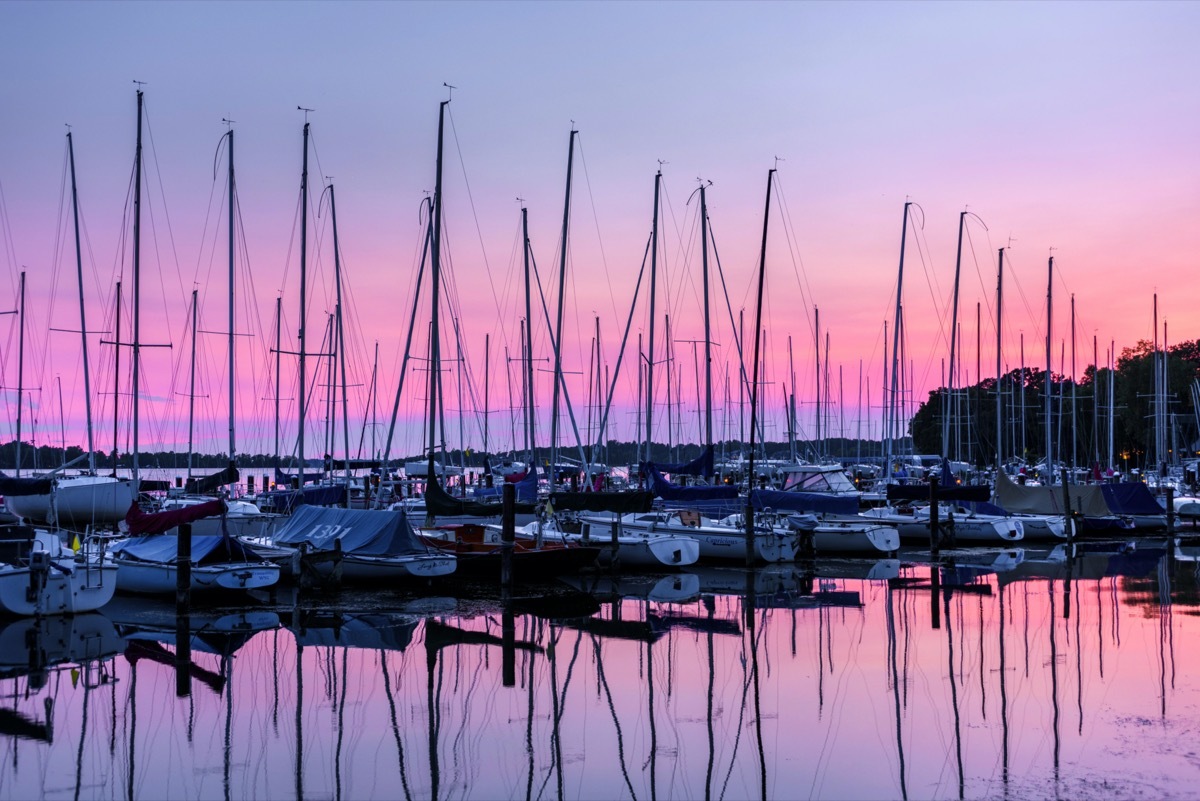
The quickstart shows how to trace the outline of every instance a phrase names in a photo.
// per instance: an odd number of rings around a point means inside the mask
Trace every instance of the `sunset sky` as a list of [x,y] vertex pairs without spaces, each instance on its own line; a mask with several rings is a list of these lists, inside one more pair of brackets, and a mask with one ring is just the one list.
[[[318,207],[325,175],[334,181],[347,301],[352,452],[358,453],[376,342],[379,346],[378,450],[395,395],[423,233],[422,200],[433,188],[438,105],[454,86],[446,137],[444,262],[451,303],[443,309],[443,355],[455,353],[451,318],[457,316],[474,394],[463,389],[467,446],[480,449],[487,335],[491,450],[513,446],[510,396],[519,404],[518,349],[523,306],[519,197],[529,209],[530,238],[554,317],[569,130],[578,129],[568,255],[563,365],[580,428],[588,425],[589,348],[599,315],[604,364],[613,370],[650,228],[654,174],[661,167],[664,187],[656,331],[655,440],[668,440],[664,314],[671,314],[676,441],[698,440],[696,368],[690,343],[703,337],[696,190],[701,177],[734,317],[743,309],[750,337],[767,170],[778,168],[768,237],[764,405],[768,439],[786,439],[782,397],[790,390],[787,337],[791,336],[801,438],[815,434],[814,305],[828,335],[835,433],[879,435],[885,323],[893,325],[903,203],[915,201],[904,277],[905,345],[914,404],[943,382],[959,211],[973,211],[964,248],[960,313],[964,384],[977,382],[975,308],[981,303],[982,376],[994,376],[996,249],[1006,244],[1004,369],[1019,367],[1021,333],[1028,365],[1045,366],[1046,258],[1054,251],[1054,367],[1064,344],[1070,366],[1070,295],[1075,295],[1079,375],[1093,357],[1153,337],[1153,295],[1171,343],[1200,337],[1200,284],[1194,277],[1200,238],[1199,4],[1191,3],[1,3],[0,186],[3,190],[0,312],[15,309],[19,271],[28,269],[25,376],[39,443],[59,444],[60,389],[70,442],[83,443],[83,379],[78,335],[78,314],[65,133],[72,126],[85,235],[84,269],[98,449],[112,448],[113,327],[114,281],[132,285],[130,208],[137,81],[144,81],[147,114],[141,340],[174,347],[143,350],[141,447],[186,448],[190,293],[199,289],[201,331],[225,332],[227,297],[223,117],[234,120],[239,205],[237,450],[273,450],[275,298],[283,300],[283,350],[294,350],[299,317],[299,194],[303,107],[312,108],[308,349],[317,353],[334,303],[332,237],[327,203]],[[196,450],[226,450],[226,345],[219,332],[198,336]],[[718,284],[713,296],[715,434],[737,438],[738,389],[729,314]],[[393,454],[421,451],[429,286],[425,286]],[[6,390],[0,441],[15,436],[18,320],[0,316],[0,365]],[[634,439],[635,358],[626,351],[609,436]],[[283,356],[283,452],[295,450],[296,364]],[[447,443],[459,445],[457,366],[445,362]],[[548,444],[551,364],[538,361],[539,444]],[[323,449],[325,391],[318,386],[308,422],[306,456]],[[535,300],[536,357],[549,360],[549,338]],[[650,334],[644,289],[630,334]],[[129,291],[125,291],[121,337],[128,340]],[[122,393],[128,393],[128,349],[122,349]],[[562,443],[574,443],[564,410]],[[122,450],[130,446],[122,407]]]

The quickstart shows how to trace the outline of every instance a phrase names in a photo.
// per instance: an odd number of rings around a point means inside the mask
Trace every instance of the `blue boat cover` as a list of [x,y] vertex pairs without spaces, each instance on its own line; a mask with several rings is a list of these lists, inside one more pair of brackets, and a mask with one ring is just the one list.
[[981,501],[976,502],[963,502],[963,506],[977,514],[1001,516],[1010,516],[1010,513],[1000,507],[989,502]]
[[737,498],[739,493],[736,486],[728,485],[683,487],[675,485],[665,479],[654,463],[641,463],[650,481],[650,489],[656,496],[669,501],[710,501],[717,500],[726,501]]
[[390,556],[427,552],[428,548],[416,538],[404,511],[376,510],[355,510],[310,506],[305,506],[298,509],[274,537],[277,543],[292,545],[308,544],[314,551],[334,551],[336,540],[340,539],[343,552],[366,556]]
[[[255,554],[237,540],[226,535],[192,536],[192,564],[197,565],[217,564],[237,562],[261,562],[262,558]],[[113,553],[140,561],[161,564],[170,564],[176,562],[178,557],[178,538],[174,536],[150,535],[152,536],[132,537],[114,544],[111,549]]]
[[346,485],[339,484],[335,485],[310,485],[298,490],[276,490],[265,493],[264,511],[287,512],[304,505],[329,506],[345,503],[346,493]]
[[1165,510],[1157,501],[1146,486],[1138,481],[1133,483],[1107,484],[1101,485],[1102,492],[1106,503],[1114,514],[1121,515],[1160,515],[1165,514]]
[[[518,502],[532,503],[537,501],[538,475],[536,469],[528,469],[524,477],[513,483],[516,492],[515,499]],[[477,487],[474,493],[474,498],[478,500],[502,500],[502,486],[494,486],[492,487]]]
[[682,475],[701,476],[707,478],[714,475],[714,451],[711,445],[705,448],[701,455],[694,460],[686,463],[670,464],[664,463],[660,464],[648,463],[657,467],[659,472],[673,475]]
[[0,495],[13,497],[35,495],[45,495],[50,494],[53,488],[53,480],[49,478],[21,478],[9,477],[0,472]]
[[845,496],[826,493],[810,493],[759,489],[751,491],[749,495],[751,504],[756,509],[769,509],[829,514],[856,515],[859,510],[859,502],[855,496]]

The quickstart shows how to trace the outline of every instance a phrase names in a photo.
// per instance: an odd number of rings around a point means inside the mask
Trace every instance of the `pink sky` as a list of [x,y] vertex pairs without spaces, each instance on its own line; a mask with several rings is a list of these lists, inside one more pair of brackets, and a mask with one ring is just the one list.
[[[82,441],[82,378],[77,337],[47,329],[77,327],[73,250],[62,196],[66,122],[72,125],[90,256],[85,255],[90,330],[104,330],[117,271],[132,279],[121,223],[133,158],[135,79],[144,80],[150,126],[143,268],[143,340],[175,347],[144,352],[143,447],[183,448],[187,439],[187,303],[193,283],[201,292],[201,329],[224,331],[227,299],[223,186],[213,182],[214,153],[226,116],[236,120],[239,195],[253,292],[240,285],[238,344],[239,452],[272,450],[272,304],[283,293],[285,349],[292,348],[298,315],[298,234],[293,232],[299,184],[301,105],[314,108],[312,184],[334,177],[351,318],[351,436],[356,450],[375,341],[380,345],[380,417],[391,409],[420,242],[419,204],[432,187],[437,104],[455,84],[445,182],[447,263],[481,407],[485,334],[492,340],[490,407],[508,405],[504,343],[516,354],[521,300],[518,196],[529,208],[531,239],[547,289],[557,269],[568,131],[579,128],[563,357],[581,426],[594,313],[600,316],[606,363],[613,367],[650,223],[654,171],[663,163],[666,215],[660,255],[660,313],[670,312],[676,341],[701,338],[694,190],[698,176],[712,181],[708,205],[734,308],[751,318],[766,172],[780,159],[767,268],[767,437],[782,440],[788,334],[793,338],[802,437],[814,433],[812,305],[819,306],[834,371],[842,370],[846,434],[857,433],[860,361],[868,379],[877,437],[885,320],[892,319],[902,204],[909,197],[924,209],[924,229],[910,237],[903,299],[916,400],[941,383],[958,214],[965,206],[980,216],[964,259],[961,305],[966,381],[975,382],[975,303],[983,303],[983,376],[994,375],[995,249],[1009,243],[1004,321],[1006,370],[1018,366],[1021,331],[1029,364],[1044,365],[1046,256],[1055,247],[1055,370],[1075,293],[1080,373],[1091,360],[1091,336],[1121,348],[1151,336],[1154,291],[1172,342],[1195,338],[1200,287],[1191,278],[1198,245],[1196,53],[1191,39],[1200,17],[1195,4],[846,4],[129,4],[0,4],[0,25],[19,34],[0,55],[3,68],[0,176],[6,209],[1,311],[14,308],[18,271],[29,268],[26,386],[34,386],[38,442],[59,442],[56,376],[61,378],[70,441]],[[201,335],[198,449],[225,448],[226,352],[221,336]],[[310,349],[316,351],[332,301],[332,254],[325,215],[312,223]],[[111,444],[111,349],[90,341],[101,449]],[[412,373],[400,407],[407,416],[392,451],[421,449],[422,373]],[[675,351],[683,378],[683,441],[698,439],[691,345]],[[633,439],[635,377],[627,356],[613,435]],[[725,367],[733,353],[726,311],[717,304],[716,405],[723,407]],[[17,386],[15,320],[0,317],[0,360],[5,388]],[[666,439],[665,371],[656,375],[656,440]],[[458,445],[455,374],[446,374],[450,447]],[[510,416],[491,416],[492,449],[511,446]],[[309,416],[308,455],[320,454],[323,408]],[[541,443],[548,437],[549,379],[539,376]],[[15,392],[7,391],[2,440],[15,434]],[[294,360],[284,359],[284,397],[296,398]],[[295,405],[286,401],[285,453],[295,438]],[[718,409],[716,435],[736,436],[737,423]],[[633,331],[649,330],[643,299]],[[483,445],[472,417],[466,444]]]

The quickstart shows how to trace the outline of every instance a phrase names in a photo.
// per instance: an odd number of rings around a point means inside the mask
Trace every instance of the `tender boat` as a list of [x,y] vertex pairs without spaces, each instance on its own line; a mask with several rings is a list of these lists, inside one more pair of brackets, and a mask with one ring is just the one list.
[[0,527],[0,612],[20,616],[32,616],[73,614],[94,611],[102,607],[112,598],[117,586],[117,566],[101,555],[77,554],[64,546],[58,533],[19,525]]

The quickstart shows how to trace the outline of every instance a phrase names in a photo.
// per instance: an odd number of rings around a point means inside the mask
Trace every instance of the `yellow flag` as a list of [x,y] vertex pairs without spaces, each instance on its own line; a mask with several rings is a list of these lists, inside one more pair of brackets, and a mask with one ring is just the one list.
[[70,671],[71,677],[71,682],[73,688],[77,687],[78,681],[80,674],[78,668],[74,668]]
[[74,552],[80,550],[80,542],[78,536],[78,534],[74,534],[71,543],[71,548]]

